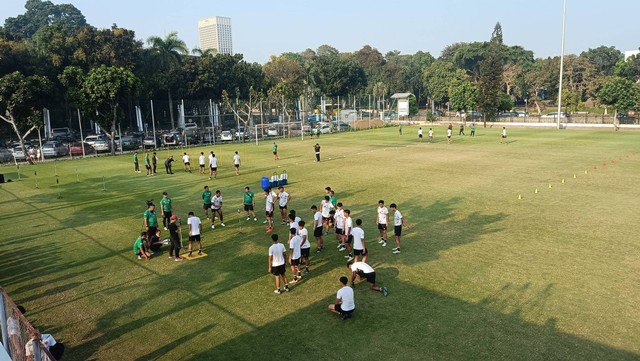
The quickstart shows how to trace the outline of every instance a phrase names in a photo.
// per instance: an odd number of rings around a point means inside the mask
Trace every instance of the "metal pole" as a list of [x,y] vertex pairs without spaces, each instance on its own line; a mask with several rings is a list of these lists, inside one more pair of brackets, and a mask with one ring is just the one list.
[[42,140],[41,136],[40,127],[37,128],[38,130],[39,143],[40,149],[40,157],[39,161],[44,161],[44,156],[42,148]]
[[80,140],[82,151],[82,156],[84,159],[85,155],[85,151],[83,135],[82,123],[81,118],[81,114],[79,109],[77,109],[79,125],[80,136]]
[[209,144],[211,145],[214,140],[215,136],[214,122],[213,119],[213,108],[212,99],[209,100],[210,110],[209,108],[210,114],[211,131],[210,134],[210,140]]
[[560,61],[559,84],[559,90],[557,110],[557,128],[560,129],[561,106],[562,102],[562,97],[563,75],[563,67],[565,40],[566,15],[566,0],[563,0],[563,10],[562,33]]
[[151,111],[152,121],[152,128],[153,134],[154,144],[153,148],[155,149],[157,144],[156,134],[155,121],[154,113],[153,100],[150,100]]

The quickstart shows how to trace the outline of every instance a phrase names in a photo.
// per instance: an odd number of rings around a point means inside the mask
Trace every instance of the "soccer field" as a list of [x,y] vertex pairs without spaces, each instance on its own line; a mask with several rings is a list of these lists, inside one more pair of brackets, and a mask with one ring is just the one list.
[[[1,185],[0,284],[18,304],[25,305],[29,322],[66,344],[65,360],[376,360],[640,360],[640,265],[636,230],[640,160],[640,132],[582,130],[509,129],[509,144],[500,144],[500,127],[478,128],[476,138],[455,136],[447,145],[444,127],[435,127],[435,143],[418,142],[417,126],[405,127],[401,136],[396,127],[329,135],[316,139],[278,140],[280,161],[273,161],[270,142],[208,146],[188,150],[195,165],[199,152],[215,151],[220,163],[218,179],[182,172],[179,150],[159,151],[160,165],[169,154],[175,155],[174,175],[165,175],[163,166],[153,178],[134,172],[130,155],[20,166],[22,180],[18,181],[15,166],[0,166],[0,173],[15,181]],[[326,310],[339,288],[338,277],[349,274],[343,253],[336,251],[333,232],[325,238],[326,250],[318,255],[312,238],[311,273],[286,293],[274,296],[274,277],[268,273],[267,250],[271,243],[262,223],[265,208],[259,178],[287,171],[292,208],[310,225],[312,204],[319,205],[326,186],[331,186],[354,219],[362,218],[370,265],[376,269],[378,285],[389,287],[389,297],[369,290],[365,282],[355,284],[355,315],[346,322]],[[178,263],[168,259],[166,246],[149,261],[136,259],[131,248],[141,229],[146,199],[160,201],[163,190],[169,192],[175,211],[182,219],[185,239],[187,212],[194,211],[203,221],[203,242],[208,257]],[[396,204],[413,228],[402,233],[402,254],[392,254],[393,242],[382,248],[375,223],[378,200]],[[222,190],[226,227],[210,228],[202,213],[201,192],[207,183],[212,191]],[[258,222],[246,221],[241,206],[244,187],[249,185],[256,194]],[[241,175],[234,175],[232,157],[237,150],[242,158]],[[276,213],[274,231],[286,240],[287,230]],[[314,143],[322,145],[322,162],[314,162]]]

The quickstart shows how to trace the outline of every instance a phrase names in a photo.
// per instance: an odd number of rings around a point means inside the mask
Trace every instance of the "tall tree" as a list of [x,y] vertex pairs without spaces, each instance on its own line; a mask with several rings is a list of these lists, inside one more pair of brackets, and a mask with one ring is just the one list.
[[86,25],[86,20],[83,14],[71,4],[54,4],[50,1],[32,0],[27,0],[25,6],[27,11],[23,14],[16,17],[10,17],[5,20],[5,31],[16,38],[29,39],[39,30],[44,27],[51,26],[60,26],[67,33],[71,33]]
[[433,101],[437,103],[444,103],[448,98],[448,90],[455,71],[454,65],[450,62],[438,59],[429,66],[423,70],[423,82],[426,94]]
[[181,56],[188,55],[189,51],[184,41],[178,38],[177,32],[171,32],[164,38],[156,36],[152,36],[146,39],[158,69],[159,81],[162,87],[166,88],[169,103],[170,115],[172,128],[175,128],[175,122],[173,109],[172,88],[175,84],[172,73],[178,69],[181,62]]
[[594,49],[589,48],[588,51],[581,52],[580,57],[589,61],[595,68],[598,74],[607,76],[613,74],[614,68],[617,62],[623,59],[623,55],[622,52],[612,47],[601,46]]
[[111,155],[115,154],[115,148],[114,139],[116,132],[120,101],[132,93],[137,83],[137,78],[130,70],[120,67],[102,65],[97,68],[91,69],[84,79],[82,88],[85,97],[95,108],[98,113],[98,121],[101,126],[106,129],[110,129],[111,147]]
[[621,111],[626,111],[639,108],[640,103],[640,89],[637,84],[633,84],[630,80],[615,76],[617,77],[612,77],[607,81],[605,83],[598,93],[600,103],[613,107],[616,112]]
[[478,87],[478,107],[484,114],[485,127],[487,119],[493,120],[498,112],[499,106],[500,93],[502,88],[503,59],[502,54],[502,31],[500,23],[496,23],[484,60],[480,63]]
[[26,154],[24,143],[24,139],[33,131],[42,125],[42,109],[47,105],[51,86],[51,82],[45,77],[36,75],[32,76],[25,76],[19,72],[14,72],[0,78],[0,118],[10,125],[19,140],[22,151]]

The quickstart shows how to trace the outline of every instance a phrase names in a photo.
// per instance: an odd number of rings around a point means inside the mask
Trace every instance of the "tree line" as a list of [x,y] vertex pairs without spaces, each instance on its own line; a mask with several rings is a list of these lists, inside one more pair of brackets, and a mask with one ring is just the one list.
[[[330,45],[272,56],[265,65],[244,61],[242,54],[228,55],[188,48],[175,31],[164,37],[153,36],[143,41],[136,39],[134,31],[113,25],[110,29],[99,29],[87,23],[81,11],[69,4],[56,4],[41,0],[27,0],[24,14],[7,19],[0,29],[0,116],[10,127],[9,131],[22,139],[42,124],[42,108],[62,110],[70,120],[78,109],[113,134],[131,105],[150,99],[167,98],[171,127],[176,126],[175,99],[212,99],[229,111],[247,120],[258,104],[265,103],[268,109],[277,109],[281,114],[290,115],[301,103],[306,111],[316,108],[322,96],[349,108],[353,98],[370,97],[377,109],[383,108],[394,92],[412,92],[418,106],[481,111],[489,121],[501,112],[528,101],[533,111],[540,113],[545,104],[558,98],[559,57],[535,58],[533,52],[517,46],[503,44],[501,25],[497,23],[488,41],[452,44],[444,48],[438,58],[422,50],[410,55],[392,51],[383,54],[369,44],[354,52],[340,52]],[[564,57],[562,105],[573,112],[587,106],[623,111],[639,109],[640,57],[633,56],[625,61],[621,52],[613,47],[602,46]]]

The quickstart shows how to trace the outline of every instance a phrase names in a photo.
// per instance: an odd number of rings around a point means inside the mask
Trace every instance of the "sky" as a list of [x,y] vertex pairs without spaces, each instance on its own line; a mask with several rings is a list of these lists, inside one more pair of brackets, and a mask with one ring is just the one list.
[[[383,53],[396,50],[403,54],[413,54],[419,51],[428,52],[437,57],[446,46],[458,42],[489,41],[496,22],[501,22],[504,41],[506,45],[519,45],[534,52],[535,57],[558,56],[561,50],[563,0],[434,0],[396,2],[376,0],[326,0],[313,2],[304,0],[229,0],[225,1],[191,0],[180,2],[164,0],[52,0],[54,4],[71,3],[84,14],[89,24],[99,28],[110,28],[114,23],[121,27],[134,30],[138,39],[145,40],[150,36],[163,36],[175,30],[190,49],[199,48],[197,24],[199,19],[214,16],[232,17],[233,52],[244,54],[245,61],[263,64],[268,62],[271,55],[279,55],[285,52],[301,52],[308,48],[315,49],[324,44],[330,45],[342,52],[354,52],[369,44]],[[636,50],[640,47],[640,22],[635,19],[640,12],[640,0],[567,0],[565,54],[579,54],[583,51],[603,45],[612,46],[621,51]],[[0,21],[23,14],[26,0],[1,0],[0,5]]]

